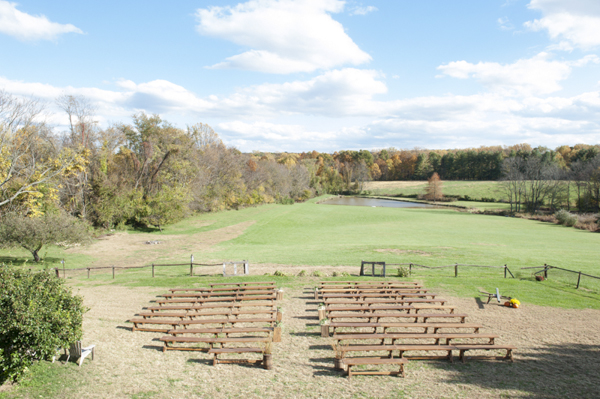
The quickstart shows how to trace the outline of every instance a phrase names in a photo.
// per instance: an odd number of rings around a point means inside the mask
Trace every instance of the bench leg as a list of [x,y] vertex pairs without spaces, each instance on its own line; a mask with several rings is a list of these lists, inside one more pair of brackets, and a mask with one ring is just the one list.
[[465,354],[466,350],[460,350],[460,355],[459,353],[460,361],[461,359],[462,363],[463,363],[467,362],[465,360]]
[[352,376],[352,372],[351,370],[352,366],[348,365],[347,367],[348,379],[350,380]]
[[514,362],[512,351],[512,349],[507,349],[507,352],[506,359],[510,360],[510,362]]
[[404,364],[402,364],[404,363],[400,364],[400,368],[399,373],[403,379],[405,376]]
[[455,362],[454,361],[453,357],[453,353],[452,350],[449,350],[448,353],[448,358],[451,363]]
[[217,355],[216,353],[213,358],[213,366],[216,366],[218,364],[218,360]]

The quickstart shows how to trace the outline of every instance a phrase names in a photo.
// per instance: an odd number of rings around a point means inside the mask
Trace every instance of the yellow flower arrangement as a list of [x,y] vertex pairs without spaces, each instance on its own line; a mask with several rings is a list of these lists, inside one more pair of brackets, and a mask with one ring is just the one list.
[[515,308],[518,308],[520,305],[520,301],[518,299],[514,298],[510,300],[510,305]]

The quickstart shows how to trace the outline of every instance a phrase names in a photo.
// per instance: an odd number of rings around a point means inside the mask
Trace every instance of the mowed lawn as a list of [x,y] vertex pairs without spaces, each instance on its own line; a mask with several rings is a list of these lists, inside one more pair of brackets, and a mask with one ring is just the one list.
[[[272,263],[300,265],[359,265],[361,260],[385,261],[390,263],[411,262],[429,265],[441,265],[455,263],[490,265],[507,265],[516,267],[539,266],[545,263],[600,275],[600,267],[597,262],[600,252],[600,235],[552,224],[514,218],[471,214],[448,209],[409,209],[358,207],[318,204],[313,200],[306,203],[288,206],[272,205],[243,210],[204,215],[199,218],[216,221],[203,229],[212,229],[248,220],[257,220],[237,238],[218,245],[215,252],[210,253],[210,258],[229,259],[248,259],[252,263]],[[179,233],[184,229],[185,222],[175,228]],[[381,252],[377,250],[401,250],[393,252]]]

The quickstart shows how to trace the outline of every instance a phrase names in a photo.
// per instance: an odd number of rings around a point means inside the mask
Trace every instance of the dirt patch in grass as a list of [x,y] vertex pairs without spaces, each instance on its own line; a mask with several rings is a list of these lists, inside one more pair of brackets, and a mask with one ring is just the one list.
[[425,252],[426,251],[415,250],[411,250],[391,249],[375,249],[376,252],[383,253],[404,254],[414,254],[424,256],[431,256],[431,253]]
[[[105,266],[109,265],[130,266],[147,264],[153,261],[160,260],[180,259],[184,256],[188,256],[195,251],[204,253],[212,251],[214,246],[220,243],[234,239],[241,235],[246,229],[255,223],[255,221],[247,221],[238,224],[204,232],[197,233],[193,235],[142,234],[130,234],[123,232],[116,233],[112,235],[102,237],[91,245],[84,247],[73,248],[66,251],[68,253],[78,253],[93,256],[99,258],[90,265],[93,266]],[[145,244],[149,242],[159,241],[159,244],[151,245]]]
[[268,371],[256,366],[226,365],[211,366],[210,355],[203,353],[176,351],[162,352],[161,333],[133,332],[126,321],[166,290],[153,288],[128,288],[117,286],[83,286],[80,290],[89,309],[84,321],[84,345],[96,344],[96,360],[86,360],[81,368],[73,367],[72,379],[83,385],[75,390],[65,388],[61,398],[111,398],[134,397],[168,398],[177,397],[204,398],[326,398],[387,397],[418,398],[483,398],[516,397],[541,398],[595,397],[600,383],[600,350],[597,340],[600,323],[600,310],[568,310],[523,304],[519,310],[493,304],[485,304],[472,298],[456,298],[445,296],[457,308],[457,312],[470,314],[466,322],[481,323],[485,326],[481,332],[499,334],[496,343],[516,345],[515,364],[497,361],[469,361],[465,364],[442,361],[410,361],[406,368],[406,378],[383,376],[358,376],[349,382],[342,372],[333,369],[333,351],[329,348],[330,341],[320,337],[316,310],[317,302],[310,293],[319,278],[298,278],[299,287],[286,289],[283,304],[284,319],[283,342],[274,345],[274,370]]

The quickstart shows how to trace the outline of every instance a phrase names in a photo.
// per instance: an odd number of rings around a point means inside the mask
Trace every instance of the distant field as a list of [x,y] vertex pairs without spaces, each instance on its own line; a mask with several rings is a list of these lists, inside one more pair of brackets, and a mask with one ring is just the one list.
[[[460,195],[478,199],[483,198],[494,198],[497,200],[502,200],[506,198],[502,192],[497,181],[444,181],[442,185],[442,190],[445,195]],[[375,182],[367,182],[364,189],[369,191],[375,195],[381,195],[396,196],[400,194],[409,195],[420,194],[424,194],[428,182],[402,181],[377,181]]]

